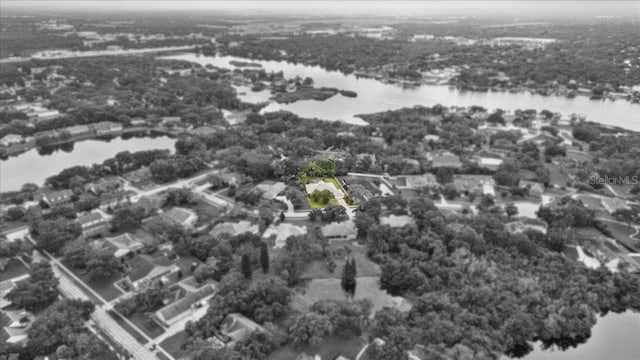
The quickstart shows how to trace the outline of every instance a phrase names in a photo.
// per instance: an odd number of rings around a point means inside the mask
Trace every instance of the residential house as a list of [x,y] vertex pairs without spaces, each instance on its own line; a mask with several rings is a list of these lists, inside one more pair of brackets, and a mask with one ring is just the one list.
[[179,267],[169,260],[166,256],[154,257],[150,255],[138,254],[125,262],[128,272],[125,279],[129,282],[134,289],[140,289],[159,280],[163,277],[180,271]]
[[150,179],[151,178],[151,174],[149,168],[145,166],[146,167],[140,167],[142,168],[130,172],[123,175],[124,178],[133,184],[138,184],[146,181]]
[[115,177],[105,177],[100,179],[96,181],[85,185],[85,190],[90,192],[96,195],[100,195],[104,193],[109,193],[118,192],[122,190],[122,182],[119,178]]
[[145,210],[145,214],[149,214],[154,213],[163,207],[166,202],[166,198],[162,196],[158,195],[145,195],[140,198],[136,203],[137,206],[141,207]]
[[454,175],[454,185],[457,191],[464,194],[475,193],[479,195],[485,194],[495,196],[495,192],[494,188],[495,184],[493,177],[488,175]]
[[99,208],[105,211],[109,209],[109,208],[113,209],[118,206],[124,204],[128,203],[130,196],[136,194],[132,190],[127,192],[104,193],[100,195],[100,199]]
[[17,285],[28,280],[30,276],[27,272],[22,274],[14,277],[10,279],[3,280],[0,284],[0,309],[3,309],[13,304],[5,298],[7,294],[13,290]]
[[503,163],[503,159],[501,158],[487,157],[480,157],[474,156],[474,159],[478,165],[479,166],[493,171],[497,170],[499,166]]
[[217,238],[223,234],[227,234],[231,236],[235,236],[240,235],[246,233],[259,234],[259,224],[253,224],[249,221],[245,220],[242,220],[238,222],[224,222],[216,225],[209,233],[212,237]]
[[147,120],[143,118],[132,118],[130,121],[130,125],[133,127],[147,126]]
[[32,321],[20,322],[21,318],[16,319],[13,317],[18,316],[17,313],[6,311],[0,311],[0,344],[24,344],[28,339],[27,331]]
[[106,232],[109,228],[110,217],[104,213],[100,210],[95,210],[85,215],[79,216],[77,220],[81,227],[83,236],[91,236],[102,233]]
[[621,209],[628,209],[630,208],[627,204],[625,200],[618,198],[601,197],[601,203],[606,210],[609,214],[613,214],[616,210]]
[[199,305],[203,305],[206,299],[215,293],[216,289],[214,285],[210,283],[205,284],[200,286],[193,277],[191,277],[181,282],[176,285],[173,293],[176,299],[155,312],[154,318],[162,326],[169,327],[192,313],[188,310],[192,310]]
[[41,131],[34,134],[35,139],[53,138],[55,138],[54,139],[58,137],[58,132],[57,132],[54,130],[48,130],[44,131]]
[[237,344],[245,341],[256,331],[266,332],[266,330],[258,324],[239,313],[231,313],[225,317],[220,326],[220,332],[229,339],[226,346],[232,348]]
[[53,207],[61,206],[69,204],[71,201],[71,197],[73,196],[73,192],[70,190],[60,190],[62,191],[57,191],[42,195],[42,201],[46,203],[48,206]]
[[131,253],[134,253],[144,247],[144,244],[139,240],[128,233],[125,233],[118,236],[109,238],[105,238],[103,241],[103,246],[108,249],[113,253],[116,258],[121,258]]
[[459,157],[449,152],[444,152],[444,153],[429,155],[427,157],[428,160],[431,161],[433,168],[440,168],[444,167],[457,169],[462,167],[462,163]]
[[220,130],[213,127],[207,126],[203,126],[199,127],[189,131],[192,135],[199,136],[204,136],[215,133]]
[[305,189],[308,194],[311,194],[317,191],[321,192],[326,190],[332,193],[336,199],[340,199],[344,198],[344,193],[339,189],[332,183],[325,182],[325,181],[320,180],[318,181],[306,184]]
[[[38,121],[45,121],[54,119],[61,116],[62,114],[57,110],[43,110],[45,111],[40,111],[33,113],[33,118],[37,120]],[[30,118],[32,117],[31,115]]]
[[178,116],[166,116],[161,118],[161,124],[164,126],[174,126],[179,124],[182,122],[180,117]]
[[540,183],[531,181],[521,180],[519,182],[519,187],[528,189],[528,193],[530,196],[537,197],[541,197],[544,192],[544,187]]
[[174,207],[160,215],[165,219],[175,223],[185,228],[192,228],[198,220],[197,214],[192,210],[180,207]]
[[0,139],[0,146],[7,147],[12,145],[21,143],[23,141],[23,137],[19,135],[13,134],[9,134]]
[[93,124],[92,126],[97,135],[110,135],[119,132],[123,130],[123,127],[121,123],[118,123],[106,121],[107,122],[101,122]]
[[407,215],[395,215],[391,214],[391,215],[380,217],[380,225],[388,225],[393,228],[399,228],[408,225],[414,224],[413,218]]
[[263,238],[267,239],[271,237],[275,237],[275,243],[274,248],[282,248],[286,245],[286,241],[289,237],[296,236],[304,235],[308,232],[306,226],[297,226],[290,223],[281,223],[276,226],[270,227],[263,233]]
[[254,189],[258,189],[262,191],[262,198],[268,200],[273,199],[280,193],[285,190],[286,184],[282,182],[277,182],[265,180],[255,186]]
[[434,175],[429,173],[419,175],[408,175],[398,176],[393,179],[393,183],[395,184],[398,189],[417,189],[427,187],[439,187],[441,186]]
[[63,129],[63,132],[67,132],[70,136],[78,136],[90,134],[91,130],[88,125],[75,125],[77,126],[67,127]]
[[440,137],[440,136],[432,134],[428,134],[423,137],[424,141],[428,143],[434,143],[434,144],[439,142],[441,138]]
[[326,239],[330,241],[335,240],[354,240],[357,236],[358,232],[354,222],[351,219],[346,221],[338,222],[333,222],[329,224],[322,226],[320,230],[322,234]]
[[509,141],[505,139],[496,139],[490,146],[491,151],[496,152],[503,154],[507,154],[511,152],[516,150],[516,146],[512,143]]

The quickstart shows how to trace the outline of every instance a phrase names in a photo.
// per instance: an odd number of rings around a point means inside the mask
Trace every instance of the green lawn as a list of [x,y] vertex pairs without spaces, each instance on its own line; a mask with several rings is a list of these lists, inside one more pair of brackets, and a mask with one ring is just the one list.
[[164,329],[157,324],[154,320],[150,319],[146,314],[135,313],[127,318],[134,324],[150,338],[154,338],[160,335],[164,332]]
[[318,346],[307,345],[295,350],[291,345],[289,345],[282,347],[273,352],[267,359],[270,360],[287,360],[296,358],[302,352],[312,356],[317,354],[321,356],[321,359],[335,359],[340,355],[344,356],[349,359],[355,359],[358,353],[366,343],[361,337],[351,337],[347,338],[335,335],[323,339]]
[[97,293],[103,298],[107,301],[111,301],[117,298],[123,294],[119,289],[114,286],[114,283],[122,279],[122,275],[120,272],[116,272],[111,278],[103,280],[90,280],[89,278],[83,270],[76,269],[71,266],[66,260],[62,260],[62,263],[71,271],[77,276],[89,287]]
[[186,354],[182,346],[185,345],[188,338],[186,331],[180,331],[174,335],[167,338],[159,344],[162,348],[170,354],[176,359],[180,358]]
[[[319,202],[316,202],[308,196],[306,198],[309,205],[312,209],[324,209],[326,206],[331,205],[340,205],[340,203],[335,199],[331,199],[328,204],[328,205],[323,204]],[[327,177],[323,179],[324,182],[333,184],[336,188],[343,192],[345,195],[349,195],[348,194],[337,180],[335,177]]]
[[312,209],[324,209],[326,206],[331,205],[340,205],[338,201],[335,199],[331,199],[328,204],[329,205],[321,204],[323,203],[312,201],[314,200],[310,198],[312,197],[306,197],[307,201],[309,205]]

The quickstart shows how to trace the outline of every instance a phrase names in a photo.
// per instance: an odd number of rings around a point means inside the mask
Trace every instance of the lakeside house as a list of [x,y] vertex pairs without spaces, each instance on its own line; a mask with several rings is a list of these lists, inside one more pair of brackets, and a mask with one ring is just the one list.
[[333,222],[329,224],[325,225],[320,228],[322,234],[326,239],[330,241],[335,240],[335,241],[344,240],[355,240],[357,236],[358,231],[353,220],[347,220],[340,222]]
[[66,205],[70,203],[73,192],[70,190],[63,190],[51,192],[42,196],[41,200],[45,203],[50,207],[54,207]]
[[115,177],[104,177],[96,181],[89,183],[85,185],[85,190],[94,194],[98,196],[104,193],[110,193],[120,191],[122,190],[122,182],[119,178]]
[[92,128],[93,128],[97,135],[110,135],[112,134],[123,130],[123,128],[122,124],[113,122],[105,121],[106,122],[101,122],[92,124]]
[[109,216],[104,213],[100,210],[96,210],[89,213],[78,217],[77,220],[81,227],[83,236],[91,236],[106,232],[109,228],[110,224],[110,220]]
[[19,135],[11,134],[9,134],[0,139],[0,146],[7,147],[8,147],[12,145],[21,143],[23,141],[23,137]]
[[91,130],[88,125],[77,125],[75,126],[67,127],[62,130],[62,131],[67,133],[71,136],[78,136],[90,134]]

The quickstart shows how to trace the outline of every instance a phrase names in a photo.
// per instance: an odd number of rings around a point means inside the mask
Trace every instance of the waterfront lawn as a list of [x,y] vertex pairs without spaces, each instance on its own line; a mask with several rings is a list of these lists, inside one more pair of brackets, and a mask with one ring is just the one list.
[[183,330],[169,337],[162,341],[159,345],[166,351],[176,359],[182,358],[185,354],[184,346],[188,338],[187,332]]

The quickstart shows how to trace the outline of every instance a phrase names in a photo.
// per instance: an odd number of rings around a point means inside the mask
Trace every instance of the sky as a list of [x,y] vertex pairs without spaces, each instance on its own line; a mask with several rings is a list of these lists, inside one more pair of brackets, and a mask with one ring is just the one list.
[[247,15],[265,13],[315,15],[386,15],[409,16],[518,16],[530,18],[561,17],[577,17],[588,18],[596,16],[620,16],[640,18],[640,0],[606,1],[589,0],[585,1],[570,0],[558,1],[548,0],[528,1],[508,0],[496,1],[470,0],[436,1],[334,1],[312,0],[267,1],[263,0],[249,1],[218,1],[206,0],[198,1],[188,0],[184,1],[178,0],[167,1],[159,0],[137,1],[113,0],[109,1],[95,0],[40,1],[0,0],[0,11],[20,10],[53,11],[65,13],[76,12],[120,12],[195,11],[234,12]]

